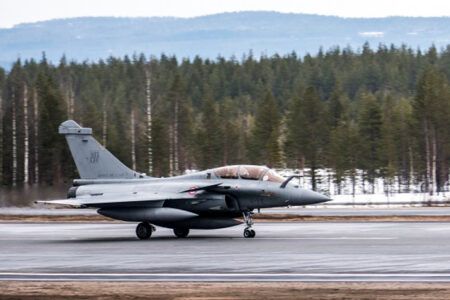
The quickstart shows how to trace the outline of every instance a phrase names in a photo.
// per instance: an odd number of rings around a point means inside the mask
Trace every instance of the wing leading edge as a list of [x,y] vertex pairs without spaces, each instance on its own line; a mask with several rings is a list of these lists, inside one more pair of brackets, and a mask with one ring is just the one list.
[[166,200],[173,200],[192,199],[193,197],[191,194],[181,195],[178,193],[156,193],[152,194],[146,193],[138,193],[132,195],[128,194],[124,195],[117,194],[113,195],[105,195],[85,196],[76,198],[68,199],[55,200],[41,201],[36,201],[36,203],[48,204],[55,205],[64,205],[78,207],[99,207],[114,206],[118,205],[138,203],[143,204],[147,202],[151,203],[154,202],[162,202]]

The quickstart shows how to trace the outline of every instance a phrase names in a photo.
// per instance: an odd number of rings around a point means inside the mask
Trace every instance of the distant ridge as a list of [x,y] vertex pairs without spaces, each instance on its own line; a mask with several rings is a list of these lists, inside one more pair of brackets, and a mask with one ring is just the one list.
[[51,20],[42,22],[21,24],[9,29],[0,29],[0,65],[7,67],[19,57],[23,59],[34,58],[39,59],[44,51],[48,59],[56,63],[64,53],[69,59],[94,61],[111,55],[116,56],[131,55],[142,52],[147,55],[174,54],[178,57],[193,57],[197,55],[214,59],[219,55],[226,57],[234,55],[239,58],[250,50],[258,57],[261,53],[268,55],[278,53],[282,55],[294,51],[302,55],[309,53],[316,53],[321,46],[326,50],[334,46],[360,48],[366,40],[375,48],[379,43],[400,45],[405,44],[413,48],[427,48],[433,44],[440,48],[450,44],[450,17],[398,17],[376,18],[343,18],[331,16],[270,12],[238,12],[210,15],[192,18],[159,17],[145,18],[87,17]]

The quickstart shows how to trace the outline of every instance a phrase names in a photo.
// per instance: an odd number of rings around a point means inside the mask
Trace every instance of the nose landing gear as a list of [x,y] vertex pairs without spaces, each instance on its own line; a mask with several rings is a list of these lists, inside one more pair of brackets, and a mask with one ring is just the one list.
[[256,234],[254,230],[252,229],[247,229],[247,227],[244,231],[244,237],[247,238],[254,238]]
[[250,212],[243,212],[244,222],[245,220],[246,226],[246,227],[243,234],[245,238],[254,238],[256,234],[254,230],[252,228],[253,224],[252,215],[254,213]]
[[156,230],[156,228],[152,225],[147,222],[142,222],[138,224],[136,228],[136,233],[137,237],[141,240],[147,240],[151,238],[152,232]]

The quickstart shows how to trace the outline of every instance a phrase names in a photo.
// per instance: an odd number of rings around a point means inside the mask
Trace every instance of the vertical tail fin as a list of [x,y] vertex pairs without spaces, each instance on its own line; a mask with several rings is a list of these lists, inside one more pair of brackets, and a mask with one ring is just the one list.
[[62,123],[59,127],[59,133],[65,135],[69,147],[79,173],[81,179],[126,179],[141,178],[145,176],[128,168],[92,137],[92,128],[83,128],[73,120],[69,120]]

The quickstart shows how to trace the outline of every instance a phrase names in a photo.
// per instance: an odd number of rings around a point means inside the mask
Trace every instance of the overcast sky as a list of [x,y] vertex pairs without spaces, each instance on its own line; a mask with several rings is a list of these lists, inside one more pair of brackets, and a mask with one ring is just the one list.
[[334,15],[346,17],[372,17],[397,16],[450,16],[450,1],[446,0],[326,0],[186,0],[81,0],[0,0],[0,27],[10,27],[16,24],[59,18],[86,16],[166,16],[191,17],[216,13],[249,10],[266,10],[284,12],[322,14],[327,15]]

